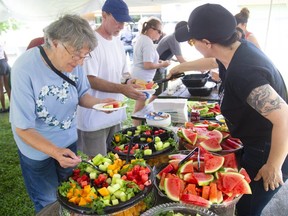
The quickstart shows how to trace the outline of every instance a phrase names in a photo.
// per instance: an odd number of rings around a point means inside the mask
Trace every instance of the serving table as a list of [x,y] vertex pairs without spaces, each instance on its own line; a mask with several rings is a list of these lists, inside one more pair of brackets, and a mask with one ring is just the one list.
[[173,94],[170,93],[168,89],[166,90],[157,97],[160,98],[181,98],[190,100],[195,101],[219,101],[220,99],[218,94],[218,90],[217,86],[214,88],[209,96],[192,96],[189,92],[185,85],[181,84]]

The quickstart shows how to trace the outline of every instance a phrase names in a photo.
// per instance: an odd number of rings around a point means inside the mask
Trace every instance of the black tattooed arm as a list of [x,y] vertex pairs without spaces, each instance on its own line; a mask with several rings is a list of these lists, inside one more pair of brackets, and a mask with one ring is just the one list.
[[265,118],[269,120],[273,124],[272,133],[271,147],[268,158],[267,163],[263,165],[254,179],[256,181],[263,179],[263,186],[266,191],[270,189],[273,190],[284,184],[282,176],[281,168],[286,157],[288,153],[288,138],[287,134],[288,130],[288,107],[286,103],[277,93],[270,85],[267,84],[253,89],[247,99],[247,103]]

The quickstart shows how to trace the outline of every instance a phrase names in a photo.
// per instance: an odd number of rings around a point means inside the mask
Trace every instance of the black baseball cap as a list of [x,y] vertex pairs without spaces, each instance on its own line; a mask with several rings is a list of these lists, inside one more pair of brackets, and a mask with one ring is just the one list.
[[222,6],[218,4],[209,4],[209,3],[200,6],[194,9],[191,13],[187,25],[177,29],[175,33],[176,40],[180,42],[188,41],[190,39],[196,39],[200,40],[202,39],[206,39],[213,43],[222,42],[228,39],[233,35],[236,30],[236,21],[234,16],[226,9]]

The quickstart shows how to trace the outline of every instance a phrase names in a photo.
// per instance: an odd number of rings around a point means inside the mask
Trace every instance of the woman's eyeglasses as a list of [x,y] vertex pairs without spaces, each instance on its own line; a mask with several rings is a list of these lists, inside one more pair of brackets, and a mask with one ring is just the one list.
[[162,31],[156,28],[152,27],[151,28],[156,31],[161,35],[162,33]]
[[188,43],[190,46],[194,46],[195,42],[195,40],[194,39],[190,39],[189,41],[188,39]]
[[83,60],[85,60],[91,58],[91,54],[89,53],[85,56],[83,57],[79,55],[75,55],[71,53],[63,43],[62,44],[63,46],[69,55],[71,55],[72,59],[76,61]]

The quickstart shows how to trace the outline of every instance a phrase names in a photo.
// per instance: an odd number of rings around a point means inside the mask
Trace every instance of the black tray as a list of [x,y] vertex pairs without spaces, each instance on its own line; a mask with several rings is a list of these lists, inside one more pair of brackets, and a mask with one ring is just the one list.
[[[161,127],[149,126],[153,132],[154,131],[161,129],[166,131],[164,133],[155,135],[152,133],[151,137],[153,138],[153,141],[149,143],[143,144],[143,146],[148,145],[152,150],[152,154],[150,155],[144,155],[143,158],[145,160],[153,158],[160,155],[168,153],[173,151],[177,148],[178,144],[178,137],[173,131],[166,128]],[[177,144],[177,146],[170,146],[160,151],[156,151],[154,144],[155,144],[154,139],[156,136],[160,137],[162,141],[168,140],[169,138],[173,138]],[[134,155],[128,155],[125,153],[118,151],[114,149],[115,147],[112,142],[114,138],[114,135],[110,141],[109,141],[107,145],[108,151],[112,151],[113,153],[118,154],[121,159],[127,159],[127,155],[129,159],[131,159],[135,158]],[[133,131],[133,135],[136,129],[136,127],[130,127],[132,128],[127,128],[123,130],[116,132],[115,134],[119,133],[126,134],[128,130],[129,131]],[[138,136],[131,135],[133,136],[127,136],[129,140],[130,141],[123,145],[129,145],[129,142],[135,140],[135,138],[139,136],[137,135]],[[134,145],[133,142],[132,145]]]
[[[145,187],[143,191],[140,192],[135,196],[129,200],[125,202],[122,202],[117,205],[113,206],[108,206],[104,208],[104,215],[109,214],[111,214],[128,208],[136,204],[140,201],[142,200],[152,191],[153,187],[153,179],[155,179],[153,170],[152,169],[148,164],[146,164],[148,168],[149,166],[150,171],[149,178],[152,182],[150,185]],[[82,207],[68,201],[68,198],[61,196],[58,189],[57,191],[57,197],[58,201],[62,206],[68,210],[78,214],[93,215],[97,215],[97,213],[92,211],[92,209],[87,207]]]

